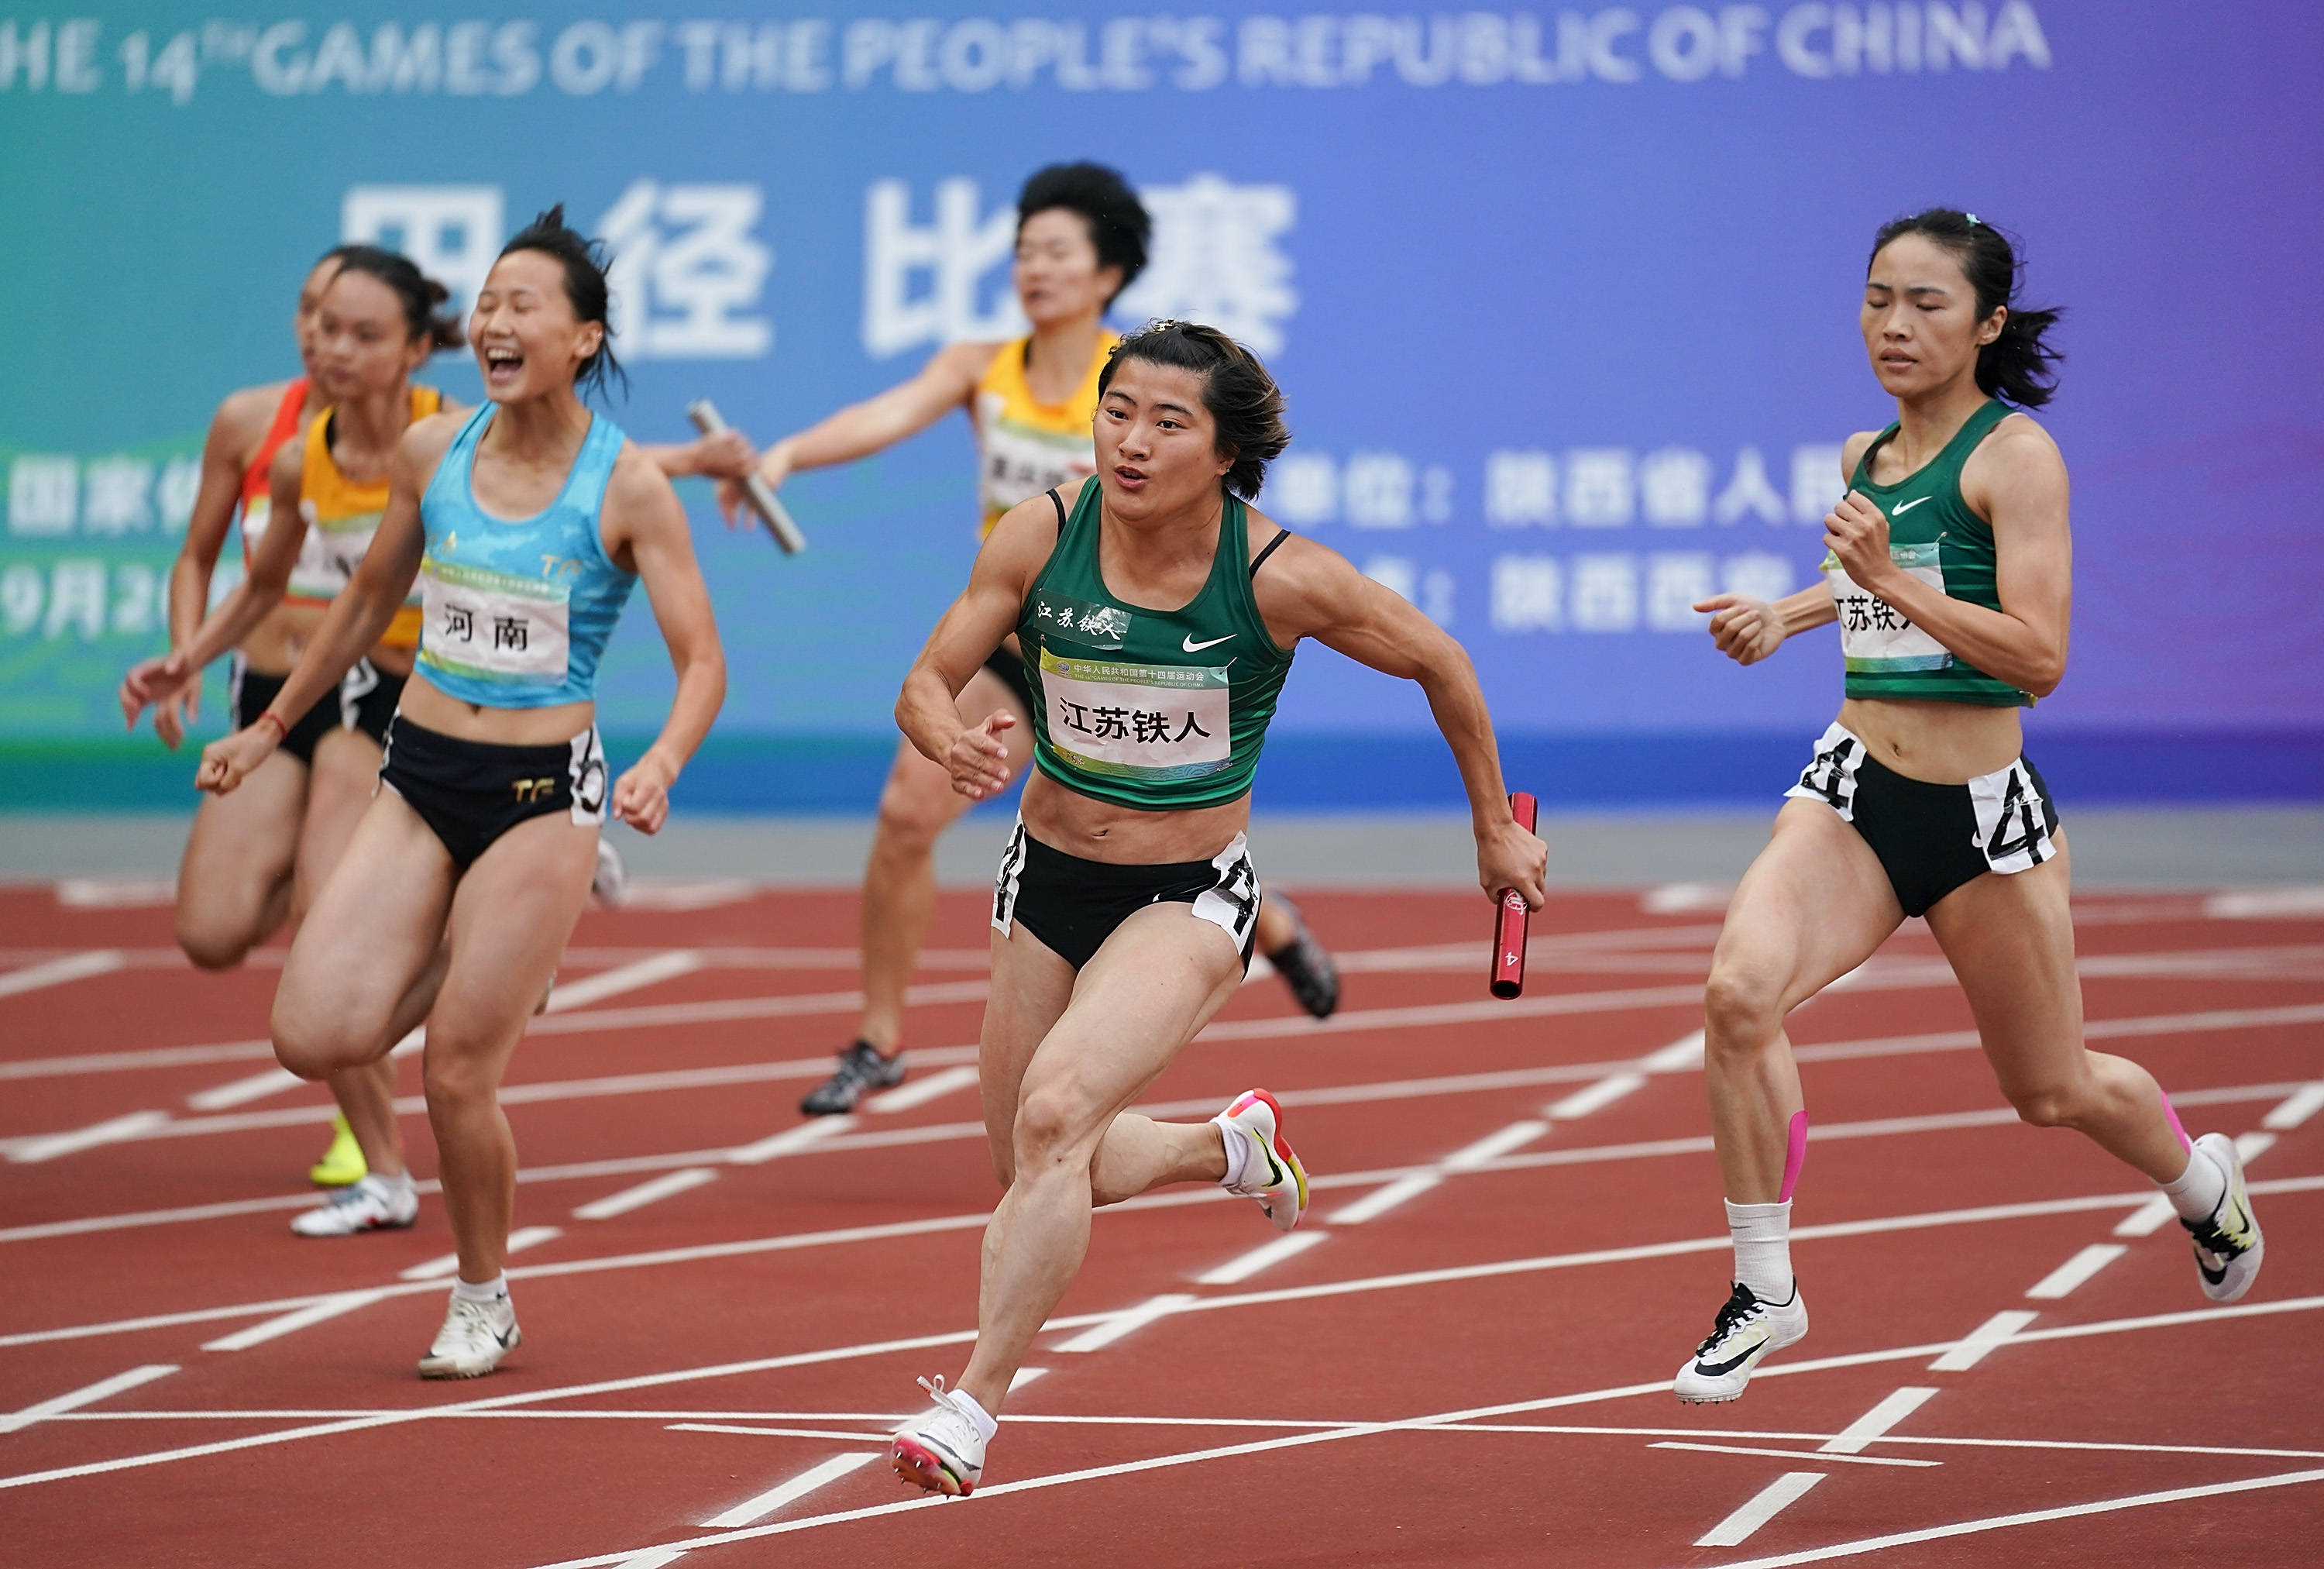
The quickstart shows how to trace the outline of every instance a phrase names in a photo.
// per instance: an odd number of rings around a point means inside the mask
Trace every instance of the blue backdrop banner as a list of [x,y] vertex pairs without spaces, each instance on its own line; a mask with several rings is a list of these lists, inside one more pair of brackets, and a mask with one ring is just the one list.
[[[2032,0],[1314,13],[1236,6],[1159,16],[1064,4],[1028,15],[936,1],[907,10],[540,6],[469,16],[403,11],[291,11],[229,20],[168,4],[0,21],[0,194],[10,311],[0,386],[0,742],[65,752],[120,732],[111,692],[128,662],[162,645],[161,587],[191,501],[201,430],[226,391],[292,374],[291,296],[312,257],[343,237],[381,240],[468,296],[507,232],[554,200],[614,249],[617,337],[632,387],[609,411],[640,438],[677,439],[696,396],[763,441],[906,377],[942,343],[1019,330],[1008,274],[1018,183],[1043,162],[1090,156],[1123,168],[1156,215],[1154,262],[1116,313],[1212,320],[1261,352],[1286,387],[1296,437],[1260,504],[1396,587],[1465,641],[1511,744],[1573,759],[1579,795],[1615,800],[1701,793],[1651,775],[1804,750],[1839,697],[1839,650],[1827,633],[1746,671],[1716,655],[1690,605],[1722,587],[1773,596],[1811,579],[1846,437],[1892,417],[1863,359],[1855,315],[1870,234],[1883,219],[1934,202],[1964,206],[2024,236],[2034,302],[2067,306],[2062,392],[2044,416],[2074,474],[2079,595],[2068,678],[2029,721],[2040,744],[2105,756],[2118,793],[2324,794],[2315,737],[2324,734],[2323,318],[2296,303],[2324,218],[2284,178],[2324,147],[2324,18],[2311,7]],[[718,527],[706,488],[688,488],[735,678],[713,755],[877,757],[899,678],[975,549],[971,435],[958,418],[872,462],[796,478],[785,495],[814,544],[796,559]],[[1406,787],[1388,760],[1428,725],[1418,693],[1310,649],[1283,699],[1285,756],[1319,759],[1285,803],[1379,774],[1351,803],[1447,794],[1449,769]],[[609,732],[650,732],[672,685],[650,616],[633,614],[607,658],[601,697]],[[473,364],[445,355],[429,374],[457,396],[478,394]],[[14,788],[18,803],[65,788],[66,770]],[[733,806],[798,798],[730,780]]]

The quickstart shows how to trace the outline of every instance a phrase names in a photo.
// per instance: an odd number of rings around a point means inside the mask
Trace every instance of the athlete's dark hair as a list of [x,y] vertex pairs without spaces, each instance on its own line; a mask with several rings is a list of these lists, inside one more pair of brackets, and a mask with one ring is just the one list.
[[1084,217],[1101,267],[1116,266],[1121,270],[1121,290],[1126,290],[1146,267],[1152,218],[1135,192],[1117,171],[1091,162],[1051,164],[1033,173],[1020,190],[1019,231],[1036,214],[1058,208],[1072,211]]
[[1292,435],[1284,422],[1286,401],[1279,387],[1256,355],[1213,327],[1171,320],[1157,320],[1122,339],[1100,373],[1098,388],[1102,399],[1120,365],[1133,359],[1189,370],[1204,377],[1203,400],[1215,424],[1214,451],[1233,460],[1222,481],[1226,487],[1247,501],[1255,499],[1262,489],[1267,465],[1288,446]]
[[562,263],[567,297],[578,320],[599,322],[606,333],[598,349],[581,364],[575,375],[576,391],[602,390],[610,377],[618,379],[625,394],[628,378],[613,353],[604,243],[585,236],[566,225],[562,203],[545,210],[507,241],[500,254],[503,257],[519,251],[535,251],[549,255]]
[[2010,235],[1969,213],[1950,208],[1932,208],[1886,223],[1877,234],[1871,258],[1897,238],[1917,233],[1953,255],[1975,291],[1979,322],[2005,306],[2009,309],[1997,339],[1980,348],[1975,374],[1979,390],[2024,408],[2040,408],[2053,397],[2062,354],[2043,340],[2063,314],[2060,309],[2032,309],[2019,305],[2017,292],[2023,269]]
[[437,309],[449,299],[445,286],[424,275],[413,263],[402,255],[367,244],[342,246],[331,254],[339,263],[333,278],[348,272],[358,272],[377,279],[393,291],[401,302],[407,327],[407,342],[428,338],[434,349],[457,348],[466,340],[458,317]]

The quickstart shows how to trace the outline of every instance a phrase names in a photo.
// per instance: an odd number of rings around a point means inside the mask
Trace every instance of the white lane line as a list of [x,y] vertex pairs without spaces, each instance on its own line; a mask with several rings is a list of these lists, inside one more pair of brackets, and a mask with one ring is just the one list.
[[127,955],[117,950],[94,950],[61,957],[0,974],[0,997],[11,996],[106,974],[124,967]]
[[1200,1299],[1189,1293],[1162,1294],[1128,1309],[1106,1315],[1090,1328],[1051,1348],[1057,1352],[1088,1352],[1102,1349],[1159,1319],[1180,1311]]
[[1697,1029],[1639,1060],[1639,1066],[1648,1073],[1656,1074],[1698,1070],[1702,1066],[1705,1044],[1705,1030]]
[[1545,1115],[1555,1121],[1569,1121],[1585,1117],[1643,1087],[1648,1080],[1642,1072],[1627,1072],[1611,1075],[1553,1103],[1545,1110]]
[[633,1555],[620,1561],[620,1569],[663,1569],[686,1556],[686,1550],[682,1548],[657,1548]]
[[1812,1460],[1842,1463],[1895,1467],[1931,1468],[1941,1465],[1941,1462],[1847,1454],[1811,1454],[1794,1449],[1683,1441],[1659,1441],[1647,1444],[1649,1448],[1783,1458],[1795,1461]]
[[2008,1342],[2038,1317],[2037,1312],[2025,1310],[2006,1310],[1997,1313],[1929,1364],[1932,1371],[1956,1371],[1970,1370],[2001,1345]]
[[[63,878],[55,884],[54,894],[60,904],[70,909],[115,909],[167,907],[175,901],[176,879],[125,878]],[[178,957],[174,950],[165,950],[173,959]]]
[[2024,1294],[2030,1300],[2061,1300],[2129,1250],[2118,1243],[2096,1243],[2085,1247],[2028,1289]]
[[2203,913],[2207,918],[2228,919],[2290,918],[2324,915],[2324,886],[2296,886],[2274,889],[2225,892],[2212,895],[2204,901]]
[[[891,1435],[777,1426],[756,1426],[696,1421],[678,1421],[666,1423],[666,1430],[717,1433],[753,1436],[799,1437],[874,1444],[885,1446]],[[884,1416],[877,1417],[835,1418],[899,1422],[908,1418],[902,1416]],[[749,1417],[748,1413],[729,1414]]]
[[623,1214],[666,1198],[719,1179],[719,1172],[711,1168],[696,1167],[681,1168],[577,1207],[572,1213],[575,1219],[603,1220]]
[[660,953],[563,984],[554,984],[543,1012],[549,1014],[563,1013],[704,968],[705,955],[689,948]]
[[1720,1569],[1786,1569],[1794,1565],[1884,1551],[1894,1547],[2034,1524],[2088,1517],[2126,1509],[2320,1481],[2324,1481],[2324,1468],[2234,1481],[2158,1491],[2048,1509],[1959,1522],[1950,1525],[1833,1545],[1803,1552],[1739,1561],[1722,1565]]
[[383,1290],[364,1290],[337,1295],[202,1344],[206,1351],[230,1352],[244,1350],[353,1311],[385,1298],[389,1294]]
[[879,1452],[844,1454],[832,1457],[789,1480],[711,1518],[700,1522],[706,1528],[748,1527],[788,1504],[881,1458]]
[[191,1109],[203,1112],[220,1112],[300,1086],[306,1082],[277,1066],[186,1096],[186,1103]]
[[731,1149],[726,1158],[733,1164],[750,1166],[761,1164],[849,1131],[856,1125],[856,1118],[852,1115],[818,1117],[755,1142]]
[[159,1111],[145,1111],[119,1116],[79,1130],[7,1141],[8,1158],[18,1163],[38,1163],[106,1144],[145,1138],[170,1122],[169,1113]]
[[51,1417],[97,1402],[179,1371],[176,1364],[150,1364],[132,1369],[97,1382],[0,1417],[0,1434],[14,1432]]
[[1895,1426],[1939,1392],[1935,1388],[1909,1386],[1897,1389],[1820,1447],[1821,1453],[1836,1455],[1859,1455],[1872,1442],[1889,1433]]
[[2246,1166],[2275,1144],[2279,1136],[2273,1132],[2255,1131],[2237,1135],[2234,1140],[2240,1158]]
[[1534,1140],[1548,1131],[1547,1124],[1540,1121],[1526,1120],[1514,1123],[1459,1149],[1445,1157],[1440,1164],[1447,1171],[1473,1170]]
[[1283,1235],[1196,1277],[1197,1283],[1207,1285],[1233,1285],[1253,1277],[1275,1264],[1296,1256],[1327,1240],[1328,1233],[1321,1231],[1301,1231]]
[[2112,1231],[2116,1237],[2142,1237],[2152,1235],[2177,1218],[2174,1205],[2167,1195],[2156,1195],[2122,1221]]
[[0,1080],[71,1075],[207,1064],[216,1062],[272,1059],[274,1054],[271,1039],[254,1039],[204,1045],[53,1057],[0,1063]]
[[979,1078],[978,1069],[973,1065],[962,1065],[912,1081],[867,1100],[863,1110],[875,1113],[896,1112],[908,1110],[959,1090],[975,1085]]
[[1045,1367],[1022,1366],[1013,1374],[1008,1391],[1012,1394],[1020,1389],[1046,1376],[1051,1370]]
[[1363,1224],[1440,1186],[1445,1178],[1441,1174],[1431,1171],[1404,1176],[1340,1208],[1324,1218],[1328,1224],[1340,1225]]
[[[400,1271],[400,1278],[412,1282],[429,1282],[455,1274],[459,1266],[458,1255],[453,1252]],[[516,1228],[508,1234],[504,1252],[513,1254],[562,1235],[561,1228],[544,1225]]]
[[1821,1481],[1827,1473],[1817,1472],[1794,1472],[1784,1473],[1693,1543],[1698,1546],[1733,1546],[1748,1539],[1772,1518]]
[[2302,1125],[2319,1110],[2324,1110],[2324,1082],[2307,1085],[2264,1115],[2262,1120],[2263,1128],[2281,1131],[2292,1131]]

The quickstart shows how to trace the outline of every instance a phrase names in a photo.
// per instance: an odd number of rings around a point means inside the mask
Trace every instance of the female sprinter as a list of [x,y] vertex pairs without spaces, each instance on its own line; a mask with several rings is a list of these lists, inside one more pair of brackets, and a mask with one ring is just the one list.
[[[770,447],[758,470],[771,487],[794,472],[857,460],[896,445],[957,408],[967,411],[978,441],[982,534],[1010,507],[1094,471],[1091,431],[1101,372],[1118,338],[1103,326],[1110,304],[1144,269],[1151,220],[1135,193],[1117,171],[1090,162],[1047,166],[1021,189],[1013,282],[1031,334],[1008,343],[957,343],[938,351],[916,378]],[[841,1053],[837,1071],[801,1103],[807,1114],[847,1113],[865,1094],[901,1083],[904,995],[936,906],[935,842],[971,805],[951,789],[945,772],[901,744],[881,799],[861,900],[863,1009],[855,1040]],[[1337,972],[1287,900],[1275,895],[1263,906],[1259,946],[1310,1013],[1326,1017],[1338,1004]],[[1005,711],[1017,722],[1006,736],[1011,770],[1022,770],[1032,700],[1014,651],[1001,648],[959,693],[961,720],[971,725]],[[721,490],[731,520],[741,494],[732,483]]]
[[[289,646],[303,648],[364,555],[389,498],[388,463],[411,423],[449,407],[437,389],[412,385],[409,379],[435,350],[462,342],[456,321],[435,315],[447,293],[404,257],[367,245],[344,247],[315,316],[314,377],[331,402],[299,440],[284,443],[271,465],[269,519],[253,551],[246,575],[195,632],[168,657],[137,666],[123,684],[124,707],[135,709],[189,683],[217,654],[242,642],[261,624],[289,622]],[[337,704],[312,740],[315,775],[338,787],[311,791],[292,911],[303,914],[345,848],[373,793],[384,737],[418,644],[420,606],[409,603],[340,685]],[[361,1149],[363,1174],[329,1205],[295,1216],[291,1229],[304,1236],[333,1236],[410,1225],[419,1213],[393,1110],[395,1065],[386,1056],[328,1077],[343,1121]],[[424,1015],[427,998],[387,1026],[392,1045]]]
[[490,1372],[521,1337],[502,1273],[517,1162],[495,1088],[588,893],[609,793],[592,699],[597,660],[634,583],[642,577],[678,672],[678,692],[660,737],[609,792],[614,815],[650,834],[666,818],[668,789],[710,725],[724,693],[724,664],[682,509],[660,470],[579,396],[611,372],[605,277],[593,245],[565,226],[556,208],[509,241],[479,294],[470,329],[490,401],[467,417],[435,416],[411,427],[389,464],[392,495],[373,542],[272,706],[204,754],[201,784],[230,792],[279,747],[296,706],[328,687],[389,629],[417,577],[424,604],[420,654],[388,740],[380,790],[294,940],[273,1008],[272,1035],[283,1066],[309,1078],[373,1060],[388,1048],[390,1020],[432,985],[439,947],[447,954],[427,1022],[425,1088],[460,1266],[446,1322],[419,1368],[422,1378],[468,1378]]
[[1787,1012],[1868,957],[1907,916],[1923,916],[1961,983],[2000,1086],[2026,1123],[2074,1128],[2163,1187],[2192,1235],[2204,1292],[2217,1302],[2247,1291],[2263,1256],[2233,1141],[2213,1133],[2190,1146],[2156,1082],[2133,1061],[2086,1049],[2073,946],[2067,845],[2040,774],[2023,755],[2019,710],[2056,688],[2065,666],[2070,589],[2067,472],[2054,442],[2024,411],[2052,395],[2056,354],[2043,340],[2058,313],[2016,307],[2017,263],[2008,239],[1970,214],[1933,208],[1880,229],[1870,261],[1859,322],[1873,370],[1898,412],[1886,430],[1857,434],[1844,448],[1845,496],[1827,520],[1826,581],[1771,605],[1729,594],[1702,602],[1717,647],[1747,666],[1769,657],[1789,635],[1839,621],[1847,697],[1730,904],[1705,994],[1709,1103],[1737,1258],[1731,1295],[1674,1388],[1690,1403],[1735,1399],[1763,1357],[1802,1338],[1809,1322],[1789,1259],[1787,1221],[1808,1128],[1799,1075],[1783,1026]]
[[1323,547],[1294,537],[1244,505],[1286,441],[1279,392],[1257,359],[1215,329],[1164,321],[1124,341],[1101,375],[1094,480],[1011,508],[988,538],[964,595],[947,612],[907,680],[896,713],[909,740],[969,800],[990,798],[1010,781],[1010,713],[965,724],[957,696],[1013,632],[1033,693],[1033,774],[995,888],[991,989],[982,1035],[981,1083],[991,1154],[1006,1190],[984,1236],[979,1339],[957,1389],[925,1380],[936,1405],[897,1433],[890,1455],[899,1476],[934,1491],[971,1492],[1013,1375],[1086,1251],[1092,1208],[1177,1181],[1212,1180],[1255,1199],[1281,1231],[1296,1226],[1309,1191],[1271,1095],[1253,1089],[1208,1123],[1159,1123],[1125,1111],[1235,991],[1252,951],[1258,886],[1244,837],[1251,779],[1296,641],[1311,637],[1378,670],[1418,681],[1455,756],[1472,807],[1481,884],[1541,902],[1546,849],[1510,818],[1486,705],[1462,649],[1417,611]]

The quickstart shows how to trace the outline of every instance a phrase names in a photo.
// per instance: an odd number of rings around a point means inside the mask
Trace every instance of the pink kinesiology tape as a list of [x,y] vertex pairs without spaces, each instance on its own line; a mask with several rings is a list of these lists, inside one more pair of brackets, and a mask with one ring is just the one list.
[[1809,1121],[1808,1112],[1803,1110],[1794,1113],[1789,1124],[1788,1143],[1784,1170],[1779,1202],[1789,1203],[1803,1164]]

